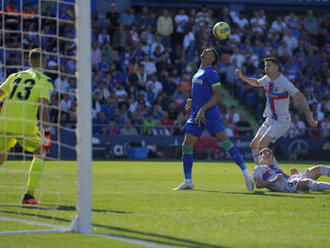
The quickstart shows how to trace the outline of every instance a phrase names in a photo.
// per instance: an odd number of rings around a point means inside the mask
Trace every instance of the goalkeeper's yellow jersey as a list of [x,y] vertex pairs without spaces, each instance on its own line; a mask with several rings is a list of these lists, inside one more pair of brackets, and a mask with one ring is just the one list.
[[50,96],[53,89],[53,86],[50,78],[39,71],[34,69],[29,69],[17,73],[11,74],[0,87],[1,90],[5,92],[5,97],[0,116],[0,132],[3,133],[31,135],[36,133],[38,131],[37,122],[37,116],[40,98],[44,98],[49,101]]

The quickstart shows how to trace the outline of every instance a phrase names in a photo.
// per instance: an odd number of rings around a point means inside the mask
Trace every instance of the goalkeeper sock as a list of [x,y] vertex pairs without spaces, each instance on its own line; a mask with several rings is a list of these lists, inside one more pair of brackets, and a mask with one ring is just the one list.
[[184,174],[185,178],[185,181],[191,181],[192,175],[193,157],[193,147],[188,145],[183,145],[182,148],[182,152],[183,156],[182,157]]
[[258,159],[259,154],[259,150],[257,149],[251,149],[253,157],[254,160],[257,165],[259,165],[259,157]]
[[322,165],[320,167],[320,174],[325,176],[330,177],[330,168],[326,166]]
[[229,138],[227,138],[219,142],[222,147],[225,151],[228,151],[230,155],[231,155],[233,159],[236,163],[241,169],[242,171],[246,170],[246,167],[241,155],[239,151],[234,145]]
[[27,193],[33,195],[35,189],[38,187],[40,180],[41,179],[44,165],[44,160],[43,160],[40,158],[35,156],[30,166],[29,177],[27,187]]
[[308,183],[308,188],[309,188],[315,191],[328,190],[330,190],[330,183],[323,182],[319,182],[312,180],[311,179]]

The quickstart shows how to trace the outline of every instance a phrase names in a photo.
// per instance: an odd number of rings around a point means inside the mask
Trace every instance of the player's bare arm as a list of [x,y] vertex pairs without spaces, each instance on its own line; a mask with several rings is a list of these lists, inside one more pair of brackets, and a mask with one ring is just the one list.
[[312,118],[310,109],[307,100],[303,94],[299,91],[294,95],[294,99],[300,102],[301,105],[305,114],[307,122],[311,127],[317,127],[318,124],[317,121]]
[[214,106],[214,105],[218,103],[218,102],[221,97],[220,85],[218,85],[212,87],[213,94],[209,101],[203,106],[200,109],[196,117],[196,119],[195,121],[199,127],[200,126],[202,122],[203,124],[205,121],[205,111],[210,108]]
[[275,178],[267,181],[265,181],[261,178],[255,178],[256,189],[257,188],[263,188],[268,187],[277,182],[277,181],[281,181],[283,179],[283,175],[282,174],[278,174]]
[[48,100],[45,98],[40,98],[39,102],[40,104],[39,109],[39,113],[41,125],[43,130],[42,129],[42,134],[41,147],[44,152],[47,153],[51,147],[51,143],[50,128],[49,130],[50,124],[50,120],[48,106]]
[[44,130],[48,129],[49,128],[50,120],[48,106],[48,100],[44,98],[40,98],[40,102],[39,113],[41,125]]
[[243,75],[241,70],[240,69],[236,69],[236,73],[237,77],[244,81],[250,85],[256,87],[260,87],[262,86],[258,83],[257,79],[253,78],[250,78]]
[[189,98],[188,98],[185,105],[184,109],[186,113],[190,113],[191,109],[191,100],[193,99]]

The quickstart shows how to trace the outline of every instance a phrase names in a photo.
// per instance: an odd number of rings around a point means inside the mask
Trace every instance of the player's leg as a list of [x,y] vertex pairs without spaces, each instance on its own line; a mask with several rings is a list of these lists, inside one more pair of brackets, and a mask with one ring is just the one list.
[[[275,141],[286,133],[290,126],[290,122],[288,121],[278,121],[266,119],[268,120],[268,127],[267,129],[259,141],[258,145],[258,149],[260,150],[264,148],[269,146],[273,146]],[[274,154],[273,159],[273,165],[278,168],[278,163]]]
[[307,169],[303,172],[304,176],[308,178],[316,181],[321,175],[325,176],[330,177],[330,167],[329,167],[322,165],[317,165],[319,166],[312,167]]
[[301,180],[300,180],[297,187],[297,191],[305,191],[311,189],[315,191],[330,190],[330,183],[324,182],[318,182],[314,180],[310,179],[303,179]]
[[40,147],[40,135],[39,133],[37,134],[32,136],[28,136],[23,139],[19,140],[18,141],[22,147],[26,150],[30,152],[33,152],[34,156],[32,162],[31,162],[26,190],[22,201],[23,204],[40,204],[40,202],[36,200],[35,201],[34,195],[35,191],[38,187],[41,180],[43,174],[44,164],[44,159],[45,155],[43,150]]
[[193,183],[192,182],[192,177],[193,155],[193,148],[196,143],[198,140],[204,128],[203,127],[199,127],[196,125],[192,123],[188,123],[184,126],[185,136],[182,146],[182,157],[184,176],[185,177],[184,182],[177,187],[172,190],[182,190],[193,189],[194,187]]
[[261,136],[257,134],[251,142],[250,144],[251,152],[252,152],[253,158],[256,164],[259,164],[259,153],[258,144],[261,138]]
[[246,185],[247,189],[251,192],[254,188],[254,184],[250,173],[247,169],[242,157],[239,151],[236,147],[227,136],[225,132],[224,131],[220,131],[215,134],[215,136],[223,149],[226,151],[228,151],[231,156],[236,163],[240,168],[242,170]]
[[0,166],[6,161],[8,156],[8,151],[9,153],[10,149],[16,145],[17,141],[15,138],[9,138],[2,134],[0,137]]
[[251,150],[253,157],[254,160],[257,165],[259,164],[259,143],[262,137],[266,132],[269,127],[269,119],[266,119],[262,125],[258,130],[255,136],[251,142],[250,145]]

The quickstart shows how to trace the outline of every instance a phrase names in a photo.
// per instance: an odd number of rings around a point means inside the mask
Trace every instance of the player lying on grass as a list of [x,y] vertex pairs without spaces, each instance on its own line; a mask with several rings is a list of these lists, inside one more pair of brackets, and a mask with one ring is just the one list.
[[[34,157],[30,167],[28,182],[25,194],[22,201],[23,204],[39,204],[40,202],[36,200],[33,195],[36,188],[37,188],[41,178],[44,165],[44,157],[51,145],[49,129],[49,112],[47,108],[51,92],[53,88],[50,78],[46,76],[40,71],[46,67],[47,63],[46,55],[42,54],[40,49],[32,49],[29,54],[29,62],[31,69],[11,74],[0,87],[0,100],[5,99],[3,104],[2,111],[0,115],[0,165],[6,161],[10,149],[14,147],[17,142],[27,151],[33,153]],[[41,122],[42,132],[40,133],[37,124],[37,113],[39,109],[39,118]]]
[[225,130],[221,117],[218,105],[218,102],[221,97],[221,84],[217,71],[212,67],[218,63],[219,55],[215,48],[206,48],[201,54],[201,64],[199,69],[194,76],[192,80],[191,99],[188,99],[185,108],[186,112],[190,112],[190,116],[184,127],[185,135],[182,147],[182,156],[185,181],[173,190],[187,190],[195,188],[192,182],[193,150],[194,146],[206,127],[210,134],[216,138],[225,151],[229,152],[235,162],[240,168],[244,177],[247,189],[252,192],[254,186],[251,174],[246,167],[242,157],[239,151],[227,136]]
[[330,168],[326,166],[322,165],[317,166],[313,167],[307,169],[301,173],[297,173],[298,172],[295,168],[294,170],[296,173],[290,176],[286,174],[278,167],[274,167],[273,162],[273,154],[272,150],[268,148],[265,148],[260,151],[259,156],[260,165],[256,166],[253,171],[254,180],[257,188],[263,188],[265,187],[273,191],[286,192],[307,192],[311,189],[315,191],[330,190],[330,183],[324,182],[317,182],[317,179],[322,175],[330,177]]

